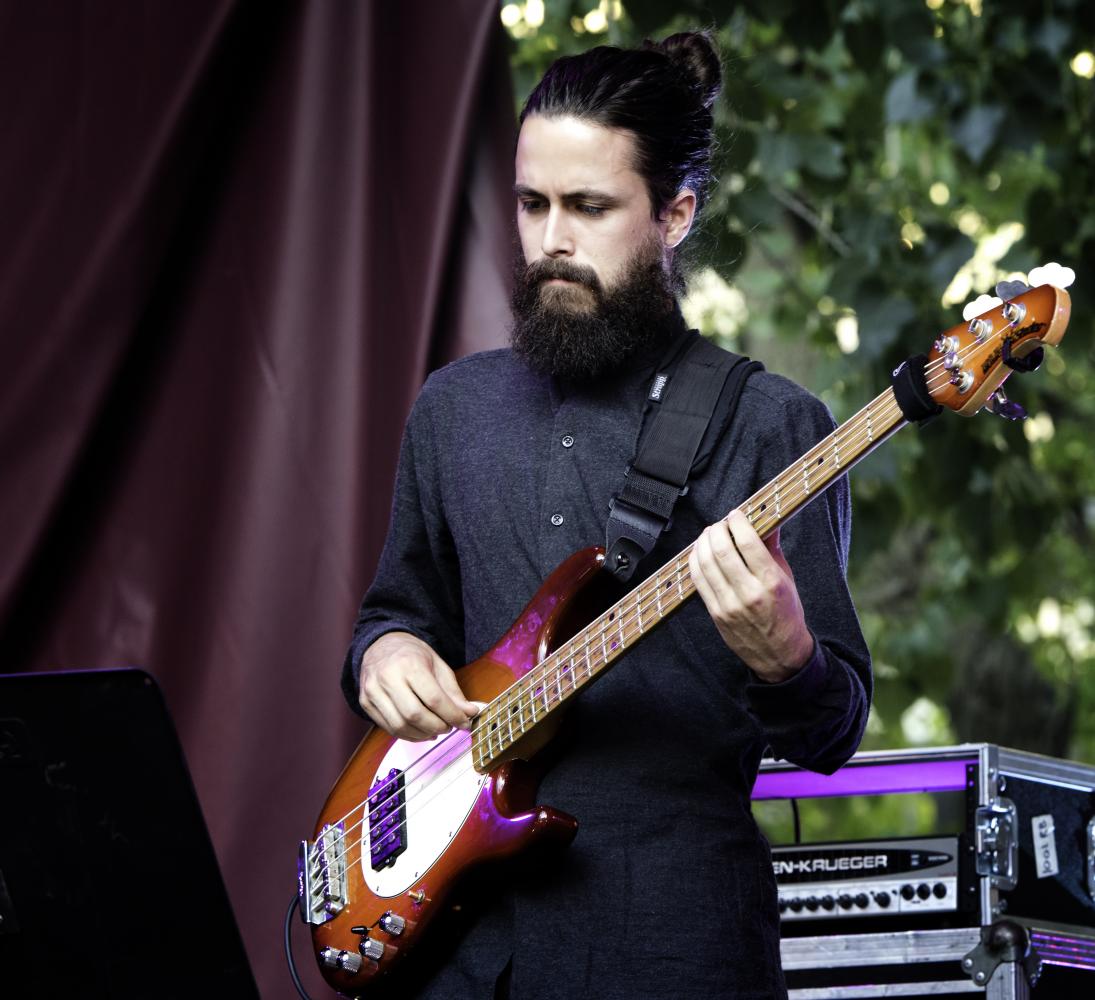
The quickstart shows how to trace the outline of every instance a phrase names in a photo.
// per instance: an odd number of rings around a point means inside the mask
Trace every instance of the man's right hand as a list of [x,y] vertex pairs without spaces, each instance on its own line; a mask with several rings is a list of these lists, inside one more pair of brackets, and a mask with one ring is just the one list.
[[480,706],[466,699],[458,686],[454,672],[426,643],[409,633],[391,632],[383,635],[368,647],[362,659],[360,674],[359,702],[362,708],[381,728],[401,739],[416,741],[431,739],[456,727],[469,730],[472,720],[480,710]]

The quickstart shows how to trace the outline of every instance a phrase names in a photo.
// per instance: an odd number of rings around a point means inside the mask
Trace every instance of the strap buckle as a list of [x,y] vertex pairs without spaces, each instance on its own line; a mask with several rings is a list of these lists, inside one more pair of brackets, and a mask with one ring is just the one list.
[[[605,568],[621,582],[628,582],[640,560],[652,550],[660,535],[672,527],[671,504],[669,515],[664,517],[624,496],[630,486],[637,486],[636,480],[654,482],[667,491],[673,487],[637,473],[632,480],[633,468],[629,464],[625,471],[625,487],[610,499],[609,506]],[[677,490],[675,500],[689,493],[689,485],[685,485]]]

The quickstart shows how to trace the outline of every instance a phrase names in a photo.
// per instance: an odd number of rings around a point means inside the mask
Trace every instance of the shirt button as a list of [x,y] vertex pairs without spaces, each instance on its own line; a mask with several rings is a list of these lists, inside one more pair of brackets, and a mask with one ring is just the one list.
[[570,448],[574,445],[575,440],[573,436],[569,434],[562,436],[561,442],[564,448]]
[[564,520],[563,515],[559,513],[556,513],[551,516],[550,521],[554,526],[558,526],[562,525]]

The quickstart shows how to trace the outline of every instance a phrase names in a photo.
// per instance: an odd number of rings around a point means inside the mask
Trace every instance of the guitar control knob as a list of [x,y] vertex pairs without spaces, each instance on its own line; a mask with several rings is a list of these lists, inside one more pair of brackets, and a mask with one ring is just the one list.
[[339,969],[352,974],[361,970],[362,960],[360,956],[348,951],[326,947],[319,954],[320,960],[326,966]]
[[398,936],[405,930],[406,922],[404,918],[388,910],[379,920],[378,923],[381,929],[392,936]]
[[369,937],[365,937],[359,944],[359,950],[365,957],[377,962],[383,957],[386,947],[382,941]]

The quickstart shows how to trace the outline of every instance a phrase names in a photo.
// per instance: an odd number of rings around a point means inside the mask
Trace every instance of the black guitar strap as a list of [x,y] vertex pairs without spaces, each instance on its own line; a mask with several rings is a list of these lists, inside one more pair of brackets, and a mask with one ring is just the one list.
[[688,479],[704,469],[714,448],[731,421],[747,377],[764,368],[760,363],[720,348],[691,330],[677,340],[657,368],[644,412],[635,458],[627,469],[623,486],[610,503],[606,534],[606,568],[623,583],[629,580],[641,559],[652,550],[662,532],[669,526],[676,501],[687,492]]

